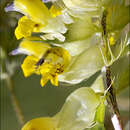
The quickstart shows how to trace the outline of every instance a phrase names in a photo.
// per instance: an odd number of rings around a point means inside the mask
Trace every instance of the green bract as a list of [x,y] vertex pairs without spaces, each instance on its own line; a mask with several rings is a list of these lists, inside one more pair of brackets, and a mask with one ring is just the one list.
[[125,88],[129,86],[129,70],[130,72],[129,63],[130,56],[128,54],[126,55],[121,58],[111,66],[112,76],[112,77],[116,79],[114,81],[114,85],[117,93],[118,92],[119,92]]
[[98,45],[94,45],[96,46],[92,46],[86,50],[76,57],[72,57],[75,58],[72,64],[70,64],[70,65],[64,74],[59,77],[59,80],[63,82],[73,83],[72,84],[78,83],[85,79],[89,78],[91,76],[99,70],[101,69],[104,64],[103,61],[101,54],[100,49]]
[[95,115],[97,108],[100,103],[100,98],[91,88],[83,87],[79,89],[78,89],[71,94],[70,95],[66,100],[66,101],[61,110],[56,116],[56,119],[57,117],[59,121],[58,124],[58,128],[61,128],[61,130],[82,130],[86,128],[92,127],[92,126],[95,122]]

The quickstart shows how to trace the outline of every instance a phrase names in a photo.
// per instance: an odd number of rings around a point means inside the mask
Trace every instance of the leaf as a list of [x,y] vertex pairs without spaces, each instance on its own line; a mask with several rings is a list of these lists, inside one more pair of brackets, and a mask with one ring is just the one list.
[[60,46],[64,48],[69,52],[71,56],[75,56],[80,54],[84,52],[84,51],[90,47],[100,43],[101,39],[100,35],[96,34],[95,34],[90,37],[83,40],[79,40],[68,42],[63,43],[65,44],[57,44],[59,45],[55,44],[55,45]]
[[127,51],[128,53],[128,47],[129,49],[128,45],[129,43],[130,33],[128,29],[129,27],[129,25],[126,25],[128,26],[124,26],[126,27],[120,31],[116,31],[118,32],[114,33],[116,35],[114,37],[115,41],[115,45],[111,47],[112,51],[112,52],[114,56],[114,57],[118,58],[117,57],[119,58],[125,54]]
[[97,12],[97,8],[98,8],[101,2],[96,0],[63,0],[63,1],[65,5],[70,11],[71,15],[75,16],[76,17],[81,17],[81,15],[85,14],[87,11],[89,15],[91,13],[93,12]]
[[95,115],[98,107],[100,103],[100,98],[93,90],[93,89],[86,87],[82,87],[73,92],[69,95],[59,113],[52,117],[44,117],[36,118],[27,122],[23,127],[22,130],[26,130],[24,129],[30,130],[35,129],[39,130],[43,129],[48,130],[54,129],[59,130],[83,130],[83,129],[92,127],[95,122]]
[[95,115],[96,109],[100,102],[100,98],[99,97],[91,88],[83,87],[82,87],[73,92],[67,99],[61,110],[56,116],[56,119],[57,117],[59,121],[58,126],[58,128],[61,128],[61,130],[81,130],[88,127],[91,127],[94,122]]
[[[126,27],[124,26],[130,22],[129,15],[130,6],[113,5],[109,7],[108,6],[107,12],[108,10],[107,20],[107,24],[106,22],[108,31],[120,30],[121,29],[124,27]],[[121,22],[118,22],[119,21]]]
[[95,46],[92,46],[86,50],[78,56],[77,57],[73,57],[72,60],[74,59],[73,63],[69,66],[67,70],[63,74],[59,76],[59,80],[63,82],[67,82],[73,84],[79,83],[83,80],[88,78],[98,71],[99,70],[101,69],[104,64],[102,58],[99,47],[97,45],[93,45]]
[[101,32],[101,28],[100,26],[96,26],[96,24],[94,24],[95,23],[99,20],[95,18],[95,22],[93,23],[93,22],[92,18],[86,17],[83,18],[85,19],[80,19],[76,20],[74,24],[72,24],[69,30],[68,35],[69,39],[72,40],[78,40],[85,39],[90,37],[97,32]]
[[105,99],[103,98],[102,97],[100,104],[97,109],[95,117],[95,121],[99,123],[103,123],[104,122],[105,110],[105,104],[104,103]]
[[105,130],[104,124],[103,123],[99,123],[97,124],[93,127],[89,129],[86,130]]
[[111,66],[111,68],[112,78],[116,77],[115,78],[113,87],[114,86],[115,88],[117,93],[118,92],[119,92],[129,86],[129,70],[130,72],[129,64],[129,60],[130,58],[128,54],[122,57]]
[[104,93],[104,90],[103,79],[102,75],[99,75],[92,85],[91,88],[97,93]]

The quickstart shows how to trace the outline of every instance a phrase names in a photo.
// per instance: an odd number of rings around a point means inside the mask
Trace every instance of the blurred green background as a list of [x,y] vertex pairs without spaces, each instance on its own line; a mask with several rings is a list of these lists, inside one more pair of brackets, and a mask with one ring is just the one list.
[[[14,73],[12,77],[12,81],[14,86],[14,92],[16,96],[26,121],[30,120],[33,118],[45,116],[52,116],[56,114],[61,108],[67,96],[73,91],[79,87],[81,86],[79,85],[70,86],[62,83],[60,83],[60,87],[56,87],[52,86],[49,82],[43,89],[40,85],[40,76],[33,75],[29,78],[25,78],[21,70],[20,65],[24,58],[24,56],[10,56],[8,55],[11,50],[15,49],[20,41],[17,41],[14,35],[14,30],[17,25],[17,21],[21,14],[14,12],[5,12],[4,9],[6,5],[12,1],[10,0],[0,0],[0,47],[2,47],[5,52],[6,56],[5,62],[15,62],[18,66],[14,69]],[[0,117],[1,123],[1,130],[20,130],[21,126],[18,121],[11,101],[10,92],[7,86],[7,80],[0,80],[0,93],[1,99],[0,103],[1,109],[1,119]],[[124,125],[126,125],[128,121],[129,117],[129,88],[128,88],[118,95],[118,101],[119,107],[121,111],[121,117],[123,121]],[[105,124],[108,129],[111,130],[113,129],[109,120],[109,115],[108,114],[106,120]],[[90,85],[96,77],[96,74],[91,80],[91,78],[87,81],[85,83],[86,85],[90,86]],[[1,54],[2,56],[2,51]],[[2,75],[2,70],[1,73]]]

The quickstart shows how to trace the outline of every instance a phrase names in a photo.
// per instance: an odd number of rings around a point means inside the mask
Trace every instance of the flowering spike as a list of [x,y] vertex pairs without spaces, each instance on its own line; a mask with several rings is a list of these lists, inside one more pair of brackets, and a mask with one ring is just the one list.
[[51,78],[51,83],[56,86],[58,86],[58,76],[57,75]]

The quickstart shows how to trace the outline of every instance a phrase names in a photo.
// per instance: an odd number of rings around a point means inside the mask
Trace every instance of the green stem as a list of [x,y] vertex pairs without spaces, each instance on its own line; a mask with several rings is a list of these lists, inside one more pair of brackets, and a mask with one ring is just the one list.
[[112,123],[115,129],[116,130],[123,130],[122,121],[121,123],[120,115],[116,99],[116,93],[115,95],[114,91],[111,79],[111,74],[110,67],[106,67],[105,65],[105,67],[102,71],[106,70],[105,71],[105,75],[103,75],[104,79],[104,84],[106,87],[107,90],[108,88],[107,96],[107,100],[108,104],[110,107],[111,117]]
[[[107,101],[110,107],[111,111],[110,111],[112,115],[111,117],[112,123],[115,129],[116,130],[123,130],[123,127],[121,122],[120,115],[116,99],[116,93],[115,95],[111,79],[111,73],[110,68],[109,66],[105,66],[102,70],[103,77],[104,83],[105,88],[106,86],[106,90],[108,90],[107,95]],[[102,35],[103,40],[106,51],[107,62],[108,61],[109,61],[113,60],[113,56],[111,52],[109,44],[107,40],[107,24],[106,26],[107,22],[106,24],[107,19],[106,21],[107,17],[107,11],[105,10],[104,9],[101,21],[102,29],[103,30]],[[110,51],[110,55],[109,53]]]
[[20,125],[22,126],[23,125],[25,121],[24,122],[24,117],[21,109],[16,96],[14,92],[13,86],[14,88],[13,82],[10,76],[8,74],[7,80],[7,84],[10,94],[13,107],[17,117]]

